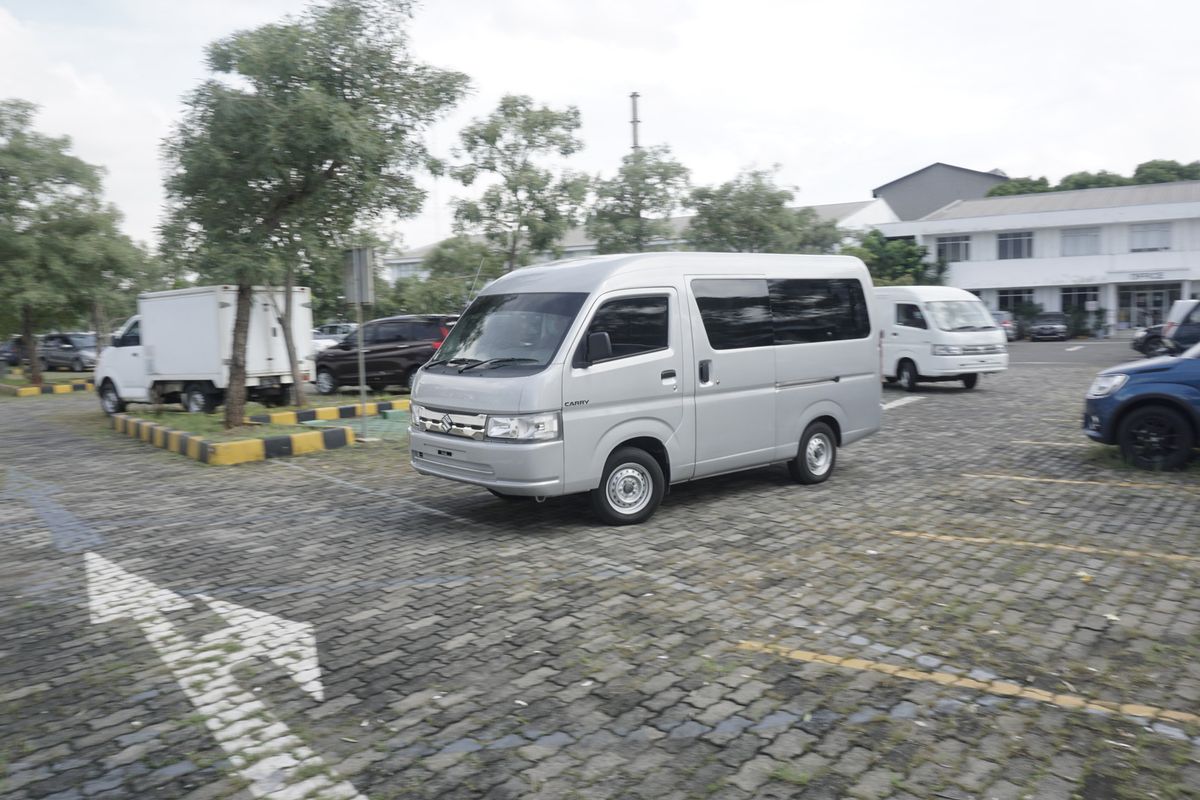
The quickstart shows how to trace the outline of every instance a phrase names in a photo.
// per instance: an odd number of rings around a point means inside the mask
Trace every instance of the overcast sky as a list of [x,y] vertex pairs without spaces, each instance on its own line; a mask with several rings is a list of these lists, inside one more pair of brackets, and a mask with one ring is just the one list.
[[[629,92],[641,93],[642,144],[668,144],[699,185],[724,182],[746,167],[781,164],[780,182],[798,187],[798,203],[814,204],[869,199],[872,188],[933,162],[1053,179],[1081,169],[1124,172],[1148,158],[1200,159],[1200,105],[1194,97],[1200,71],[1200,2],[1013,1],[986,4],[951,0],[828,0],[426,0],[411,23],[412,47],[422,60],[471,75],[473,93],[430,135],[433,151],[446,155],[464,123],[491,110],[505,93],[523,93],[552,106],[576,105],[582,113],[585,150],[571,160],[577,169],[611,175],[630,145]],[[0,0],[0,97],[21,97],[42,106],[35,125],[44,132],[71,136],[77,156],[106,168],[105,191],[124,213],[127,233],[152,241],[162,205],[160,145],[181,110],[181,98],[204,78],[203,47],[217,38],[303,10],[300,0]],[[464,190],[448,179],[423,182],[432,191],[421,216],[396,225],[405,247],[418,247],[450,234],[449,200]]]

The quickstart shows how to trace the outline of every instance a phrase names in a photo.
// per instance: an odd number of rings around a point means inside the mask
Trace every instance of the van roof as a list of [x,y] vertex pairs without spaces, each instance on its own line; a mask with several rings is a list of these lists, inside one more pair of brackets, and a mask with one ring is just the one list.
[[945,286],[888,286],[884,287],[875,287],[876,296],[892,299],[905,299],[920,301],[979,300],[977,296],[961,288]]
[[865,266],[859,259],[848,256],[746,253],[708,253],[664,251],[649,253],[592,256],[521,268],[505,275],[488,285],[481,294],[535,291],[593,292],[597,290],[652,285],[683,275],[735,275],[781,277],[817,277],[870,279]]

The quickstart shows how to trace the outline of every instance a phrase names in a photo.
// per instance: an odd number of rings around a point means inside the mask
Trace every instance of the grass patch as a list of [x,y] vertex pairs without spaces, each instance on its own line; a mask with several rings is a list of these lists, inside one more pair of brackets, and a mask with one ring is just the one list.
[[179,410],[164,409],[156,414],[150,406],[134,407],[130,409],[130,415],[139,419],[200,436],[207,440],[216,442],[265,437],[304,432],[310,429],[300,426],[268,424],[249,424],[228,430],[224,429],[224,414],[220,411],[210,414],[193,414]]
[[790,766],[785,765],[777,768],[769,775],[770,779],[798,786],[805,786],[811,781],[812,777],[810,774],[794,768]]

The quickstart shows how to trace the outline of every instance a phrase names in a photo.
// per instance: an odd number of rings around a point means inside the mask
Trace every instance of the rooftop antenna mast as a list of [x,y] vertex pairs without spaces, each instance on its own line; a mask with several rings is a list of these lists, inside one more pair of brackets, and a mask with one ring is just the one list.
[[632,129],[632,148],[635,152],[639,149],[638,136],[638,126],[640,122],[638,118],[638,104],[639,92],[634,92],[630,94],[632,110],[632,117],[631,121]]

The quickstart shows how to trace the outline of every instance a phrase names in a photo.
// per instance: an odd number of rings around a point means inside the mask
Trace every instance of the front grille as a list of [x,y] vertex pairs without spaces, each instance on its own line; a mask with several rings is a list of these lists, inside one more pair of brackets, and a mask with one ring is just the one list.
[[1005,346],[1001,344],[989,344],[987,345],[963,345],[963,351],[964,355],[972,355],[995,354],[1006,352]]
[[441,434],[481,440],[485,437],[486,415],[480,414],[466,414],[454,412],[444,412],[436,409],[422,408],[420,412],[414,416],[414,421],[420,423],[420,428],[429,433]]

